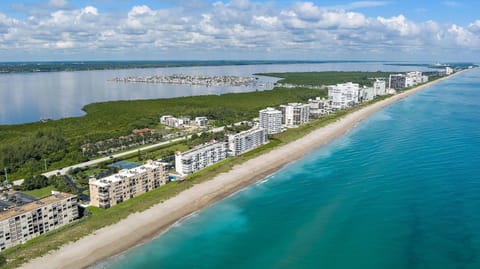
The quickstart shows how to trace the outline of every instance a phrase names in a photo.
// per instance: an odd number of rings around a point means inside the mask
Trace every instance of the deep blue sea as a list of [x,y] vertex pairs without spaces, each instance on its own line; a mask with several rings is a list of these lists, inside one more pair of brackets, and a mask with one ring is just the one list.
[[366,268],[370,269],[399,268],[437,268],[480,269],[480,69],[475,69],[440,83],[380,111],[328,145],[314,151],[262,181],[247,188],[197,213],[178,224],[156,239],[97,265],[96,268],[269,268]]

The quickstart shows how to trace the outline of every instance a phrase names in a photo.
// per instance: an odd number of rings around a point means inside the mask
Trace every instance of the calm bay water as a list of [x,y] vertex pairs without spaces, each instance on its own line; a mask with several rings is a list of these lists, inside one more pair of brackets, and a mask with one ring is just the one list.
[[351,131],[328,145],[307,155],[302,159],[286,167],[263,181],[249,187],[183,221],[156,239],[95,266],[95,268],[335,268],[480,268],[480,116],[480,70],[476,69],[441,83],[378,112]]
[[265,86],[233,87],[214,87],[164,84],[124,83],[109,82],[108,79],[116,77],[161,75],[183,74],[198,75],[223,75],[250,76],[255,73],[276,72],[327,71],[375,71],[380,70],[403,71],[410,71],[413,67],[401,66],[386,66],[382,63],[369,62],[363,63],[340,63],[307,64],[280,64],[258,65],[212,66],[178,67],[140,69],[106,70],[67,72],[31,73],[0,74],[0,124],[14,124],[37,121],[42,118],[56,119],[83,115],[82,107],[90,103],[117,100],[147,99],[212,94],[219,94],[229,92],[240,92],[269,89],[277,79],[268,77],[260,77],[259,81],[269,83]]

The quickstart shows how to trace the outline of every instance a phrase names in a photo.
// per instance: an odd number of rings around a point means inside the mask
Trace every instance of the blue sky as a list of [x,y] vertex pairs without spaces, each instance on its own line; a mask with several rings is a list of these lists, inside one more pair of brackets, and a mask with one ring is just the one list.
[[225,1],[188,0],[87,0],[83,1],[53,0],[20,0],[14,1],[0,1],[0,61],[57,60],[127,60],[252,59],[344,60],[349,59],[435,61],[480,61],[480,1],[441,0],[437,1],[402,1],[398,0],[372,1],[292,1],[286,0],[272,1],[236,0]]

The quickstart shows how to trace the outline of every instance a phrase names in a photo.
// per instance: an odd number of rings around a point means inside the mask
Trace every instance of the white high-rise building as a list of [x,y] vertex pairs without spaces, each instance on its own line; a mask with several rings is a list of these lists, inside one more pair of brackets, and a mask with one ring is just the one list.
[[328,96],[330,101],[332,102],[331,105],[333,109],[344,109],[348,107],[359,103],[359,84],[350,82],[346,83],[328,86]]
[[360,88],[359,93],[359,98],[361,102],[365,102],[373,100],[375,97],[375,91],[373,87],[365,87],[365,86],[362,88]]
[[332,111],[330,103],[331,103],[329,99],[317,97],[314,99],[309,99],[308,105],[310,106],[309,110],[310,114],[310,118],[319,118],[323,117],[323,116],[331,113]]
[[310,108],[308,104],[296,103],[288,103],[290,104],[280,106],[280,109],[282,113],[282,124],[287,125],[285,126],[291,127],[298,126],[308,122],[309,120],[309,108]]
[[228,136],[228,145],[229,149],[235,156],[246,152],[254,149],[268,142],[267,134],[264,128],[252,128],[252,129]]
[[406,73],[406,87],[409,87],[417,85],[421,83],[422,83],[422,72],[416,71],[412,71],[414,72],[410,72]]
[[446,68],[445,66],[445,74],[448,75],[452,74],[453,73],[453,69],[451,67],[447,66]]
[[175,168],[177,172],[183,175],[190,174],[197,171],[209,166],[226,158],[228,149],[226,142],[217,142],[203,145],[182,153],[177,151],[175,154]]
[[382,96],[387,94],[386,89],[386,84],[385,80],[378,79],[377,78],[373,84],[374,92],[375,96]]
[[273,134],[282,132],[282,112],[273,108],[269,107],[266,107],[268,108],[259,111],[259,125],[260,127],[265,129],[268,135],[269,134]]

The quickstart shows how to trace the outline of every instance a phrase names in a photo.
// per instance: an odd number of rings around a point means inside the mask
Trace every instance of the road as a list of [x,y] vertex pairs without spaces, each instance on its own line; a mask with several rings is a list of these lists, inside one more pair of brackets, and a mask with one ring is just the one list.
[[108,161],[112,158],[117,158],[136,153],[140,150],[141,151],[147,150],[163,146],[190,138],[190,136],[185,137],[181,137],[167,141],[135,149],[119,153],[93,160],[81,163],[55,170],[44,173],[42,175],[49,177],[53,175],[65,175],[70,169],[81,168],[89,166]]
[[[147,146],[119,153],[93,160],[81,163],[55,170],[44,173],[42,175],[49,177],[53,175],[66,175],[70,169],[81,168],[89,166],[108,161],[112,158],[117,158],[136,153],[140,150],[141,151],[148,150],[184,140],[189,139],[191,135],[185,137],[181,137],[170,140]],[[221,132],[226,128],[223,126],[210,130],[210,132]],[[237,125],[242,124],[239,122],[234,124]],[[202,133],[198,133],[199,136]]]

